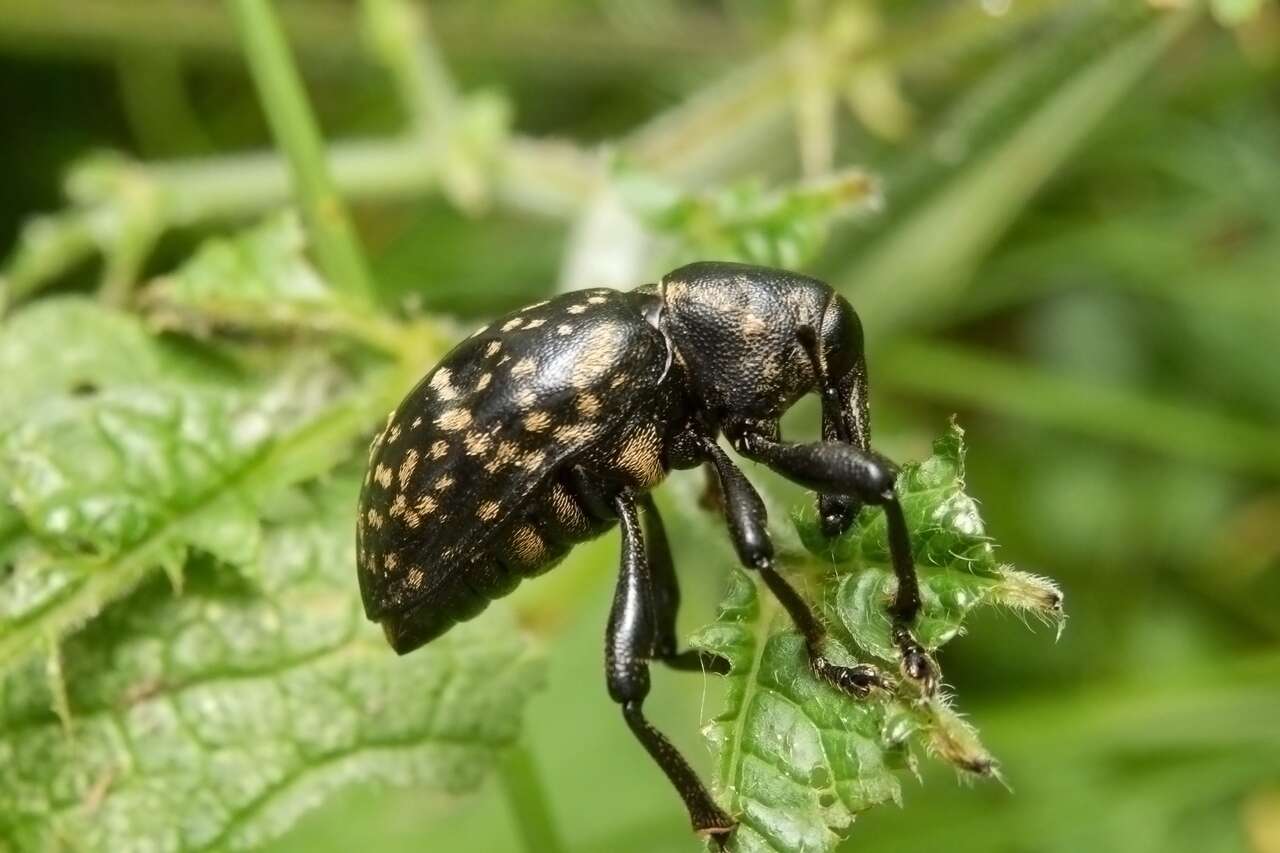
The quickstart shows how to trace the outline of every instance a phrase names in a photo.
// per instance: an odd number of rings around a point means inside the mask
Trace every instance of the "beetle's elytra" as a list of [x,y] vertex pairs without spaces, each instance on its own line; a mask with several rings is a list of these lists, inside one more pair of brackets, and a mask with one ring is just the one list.
[[[936,669],[910,632],[920,602],[907,531],[894,490],[895,468],[869,448],[866,374],[860,321],[848,302],[821,281],[794,273],[738,264],[705,262],[688,265],[631,292],[597,289],[566,294],[502,317],[455,347],[406,397],[374,441],[358,512],[358,573],[365,609],[400,654],[413,650],[555,564],[574,546],[618,524],[622,535],[621,570],[606,634],[606,678],[611,697],[621,705],[626,722],[680,792],[696,831],[723,839],[734,826],[681,756],[643,716],[641,706],[649,689],[648,660],[659,660],[680,669],[725,671],[726,661],[677,650],[675,628],[678,588],[660,518],[648,493],[672,470],[706,464],[719,482],[726,523],[738,555],[779,598],[806,639],[815,674],[855,697],[888,683],[872,665],[839,666],[824,656],[825,630],[805,602],[773,567],[764,504],[716,440],[722,433],[736,451],[817,492],[822,523],[830,534],[846,528],[864,502],[884,506],[898,587],[891,612],[904,675],[931,690]],[[816,391],[822,400],[822,441],[800,444],[780,440],[779,419],[798,398]]]

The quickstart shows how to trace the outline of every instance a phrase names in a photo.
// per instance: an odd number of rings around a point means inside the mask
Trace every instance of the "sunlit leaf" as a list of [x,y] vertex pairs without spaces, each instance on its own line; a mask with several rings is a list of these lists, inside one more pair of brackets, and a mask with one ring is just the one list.
[[816,256],[835,222],[875,208],[879,201],[879,190],[873,178],[859,169],[847,169],[781,188],[767,189],[759,182],[749,181],[707,192],[686,193],[646,175],[623,168],[618,179],[625,199],[652,227],[678,241],[671,264],[709,258],[732,260],[789,268],[802,267]]
[[456,793],[473,788],[516,733],[524,701],[542,680],[540,659],[499,608],[410,658],[396,658],[375,626],[366,622],[353,589],[354,536],[350,517],[359,479],[353,470],[321,486],[293,494],[270,511],[259,556],[241,572],[209,561],[192,570],[180,595],[162,581],[146,584],[66,643],[61,653],[61,682],[53,685],[38,662],[15,673],[0,698],[0,834],[21,849],[42,850],[74,838],[74,849],[92,851],[246,849],[278,834],[340,786],[377,781]]
[[314,269],[305,255],[305,236],[296,215],[286,212],[233,236],[209,240],[182,267],[156,281],[147,291],[146,300],[151,317],[161,325],[203,332],[220,328],[263,330],[296,329],[372,334],[379,322],[362,314],[360,306],[350,303],[329,287]]
[[[900,681],[892,694],[856,702],[815,678],[808,667],[805,644],[773,597],[760,594],[746,573],[737,572],[716,622],[696,634],[693,644],[727,657],[732,663],[726,706],[705,732],[718,755],[715,778],[722,801],[741,822],[729,845],[735,851],[831,851],[849,831],[858,812],[902,797],[897,771],[912,767],[919,747],[966,772],[983,776],[996,774],[996,761],[981,744],[974,730],[952,710],[948,696],[921,697],[917,688]],[[974,502],[964,491],[963,434],[954,424],[934,445],[934,454],[923,462],[904,466],[897,485],[913,538],[915,559],[920,570],[923,606],[914,630],[921,643],[933,651],[961,634],[964,617],[979,604],[1000,605],[1055,621],[1061,620],[1061,595],[1051,582],[998,564]],[[845,640],[846,654],[886,663],[885,671],[896,672],[896,657],[885,607],[893,593],[882,512],[864,511],[853,528],[831,542],[821,537],[811,510],[794,520],[811,556],[795,558],[793,568],[809,579],[835,637]]]

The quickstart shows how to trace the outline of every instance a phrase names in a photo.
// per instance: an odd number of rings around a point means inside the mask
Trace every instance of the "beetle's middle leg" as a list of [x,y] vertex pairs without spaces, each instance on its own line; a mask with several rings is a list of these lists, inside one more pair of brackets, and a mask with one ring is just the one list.
[[895,598],[888,608],[893,620],[893,638],[899,652],[903,672],[930,692],[936,687],[937,670],[928,654],[912,636],[910,628],[921,607],[919,584],[913,561],[911,543],[902,508],[895,490],[896,468],[883,457],[842,442],[788,443],[763,435],[749,432],[736,437],[735,447],[747,457],[763,463],[794,482],[820,492],[847,495],[882,507],[886,517],[890,556],[897,583]]
[[648,661],[655,644],[656,624],[653,608],[654,592],[634,495],[624,490],[614,501],[621,533],[622,549],[620,572],[606,633],[606,674],[610,697],[622,707],[624,718],[636,737],[667,776],[683,800],[696,832],[723,840],[736,823],[716,804],[682,755],[644,716],[642,706],[650,688]]
[[827,631],[801,596],[773,567],[773,548],[767,529],[767,513],[762,499],[746,478],[713,439],[707,437],[703,442],[707,458],[716,469],[725,499],[725,512],[734,546],[744,564],[758,571],[767,586],[788,612],[806,642],[810,665],[816,675],[844,692],[863,698],[874,688],[887,687],[886,681],[877,668],[867,664],[844,666],[835,663],[826,656]]
[[640,499],[643,511],[644,535],[651,578],[652,597],[655,628],[652,656],[675,670],[727,674],[730,668],[728,660],[718,655],[692,649],[677,651],[676,619],[680,602],[680,593],[669,544],[661,517],[652,496],[646,493]]

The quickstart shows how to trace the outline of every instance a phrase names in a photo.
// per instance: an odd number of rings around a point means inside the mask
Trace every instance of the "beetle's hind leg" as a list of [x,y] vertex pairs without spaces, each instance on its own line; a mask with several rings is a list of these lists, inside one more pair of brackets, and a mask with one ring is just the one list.
[[667,776],[683,800],[695,831],[722,840],[732,831],[736,823],[716,804],[682,755],[644,716],[642,706],[650,688],[648,660],[655,645],[657,625],[654,612],[654,591],[634,495],[624,490],[614,501],[620,525],[622,545],[620,573],[606,633],[606,674],[610,697],[621,706],[625,720],[635,736]]
[[652,656],[674,670],[728,674],[730,666],[728,660],[718,655],[693,649],[678,651],[676,623],[680,601],[680,591],[669,544],[661,517],[651,495],[647,494],[640,498],[648,563],[650,571],[655,629]]

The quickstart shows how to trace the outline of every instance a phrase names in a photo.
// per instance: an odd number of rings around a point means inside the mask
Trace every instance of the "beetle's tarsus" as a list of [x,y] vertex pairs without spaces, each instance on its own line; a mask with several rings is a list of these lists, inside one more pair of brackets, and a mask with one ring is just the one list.
[[900,656],[900,670],[904,678],[918,685],[925,696],[931,696],[936,692],[940,675],[938,667],[926,650],[917,642],[904,624],[896,623],[893,630],[893,639]]
[[887,690],[891,688],[891,683],[878,668],[869,664],[859,664],[852,666],[843,666],[834,664],[824,657],[810,653],[810,665],[816,676],[845,693],[859,699],[865,699],[874,689]]

